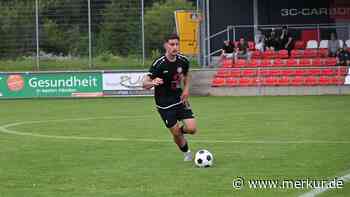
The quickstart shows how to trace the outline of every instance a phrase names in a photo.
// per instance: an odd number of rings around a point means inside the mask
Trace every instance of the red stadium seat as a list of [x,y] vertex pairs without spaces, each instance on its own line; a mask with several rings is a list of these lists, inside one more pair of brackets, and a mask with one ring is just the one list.
[[294,58],[302,58],[303,56],[303,50],[292,50],[291,53],[291,57]]
[[278,69],[273,69],[275,70],[270,70],[270,75],[273,76],[278,76],[282,75],[282,71]]
[[294,49],[305,49],[306,45],[306,43],[305,42],[301,40],[298,40],[295,42]]
[[239,84],[239,80],[236,78],[226,78],[226,79],[225,85],[228,86],[232,86],[230,87],[234,86],[238,86]]
[[277,57],[280,58],[289,58],[289,55],[287,50],[281,50],[279,51],[278,52]]
[[328,49],[319,49],[319,56],[322,57],[328,57],[329,56],[329,52]]
[[242,72],[242,76],[245,77],[249,77],[256,76],[257,73],[256,70],[250,69],[246,69],[248,70],[243,70]]
[[316,59],[312,59],[312,66],[324,66],[325,64],[326,63],[322,60],[324,59],[318,58],[314,58]]
[[225,85],[225,80],[226,79],[217,77],[213,79],[212,83],[212,87],[221,87]]
[[286,69],[281,71],[282,76],[295,76],[295,74],[296,70],[292,69]]
[[309,76],[305,78],[305,85],[313,86],[318,84],[318,78],[313,76]]
[[289,77],[284,76],[280,78],[279,78],[277,82],[277,85],[284,86],[288,86],[290,84],[290,80]]
[[253,51],[254,49],[255,51],[255,43],[251,41],[248,41],[248,44],[249,50]]
[[304,84],[304,78],[300,76],[297,76],[291,79],[291,85],[296,86],[300,86]]
[[282,67],[287,65],[285,60],[279,59],[275,59],[273,62],[272,66],[278,67]]
[[234,64],[233,60],[231,59],[224,59],[222,62],[222,66],[225,68],[231,68]]
[[295,75],[298,76],[304,76],[308,74],[306,69],[298,69],[295,71]]
[[241,75],[241,70],[239,69],[232,69],[230,72],[230,76],[233,77],[240,77]]
[[271,50],[267,50],[263,52],[263,58],[268,59],[276,58],[275,57],[275,51]]
[[272,66],[271,61],[271,59],[263,59],[261,62],[260,66],[263,67],[268,67]]
[[316,76],[322,75],[321,74],[321,70],[319,69],[308,69],[307,71],[307,75]]
[[292,59],[288,59],[287,62],[287,66],[292,67],[298,66],[299,65],[297,59],[291,58]]
[[264,78],[262,82],[264,82],[261,84],[268,86],[274,86],[278,84],[278,78],[274,77],[266,77],[268,78]]
[[350,72],[347,70],[350,70],[346,67],[339,67],[336,71],[337,76],[344,76],[348,74]]
[[215,76],[218,77],[229,77],[230,75],[230,70],[228,69],[219,69],[216,74]]
[[322,76],[319,78],[319,84],[322,85],[330,85],[331,83],[331,78],[330,77]]
[[336,77],[332,77],[331,80],[331,84],[334,85],[344,85],[344,81],[345,79],[346,78],[342,77],[334,76]]
[[300,61],[299,65],[302,66],[307,67],[312,66],[312,62],[311,59],[307,58],[302,58],[304,59],[300,59]]
[[242,86],[251,86],[257,83],[254,83],[256,79],[257,78],[250,78],[242,77],[244,78],[240,78],[239,81],[239,85]]
[[254,59],[258,59],[262,58],[262,54],[261,51],[257,50],[253,51],[252,52],[252,58]]
[[247,63],[245,59],[238,59],[237,61],[236,59],[235,66],[238,67],[244,67],[248,64]]
[[326,69],[321,70],[321,74],[327,76],[331,76],[336,74],[335,70],[334,70],[330,68],[326,68]]
[[251,67],[258,67],[259,63],[259,60],[255,59],[251,59],[248,63],[248,65],[246,66]]
[[265,69],[263,70],[258,70],[257,75],[260,76],[270,76],[270,70]]
[[335,66],[337,64],[337,60],[334,56],[334,58],[326,58],[325,64],[328,66]]
[[303,57],[306,58],[313,58],[318,57],[318,50],[314,49],[306,49],[305,48]]

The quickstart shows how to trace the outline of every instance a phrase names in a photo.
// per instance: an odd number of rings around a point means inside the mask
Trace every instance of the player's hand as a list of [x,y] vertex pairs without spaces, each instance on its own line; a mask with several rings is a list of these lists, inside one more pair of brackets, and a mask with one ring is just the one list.
[[189,92],[188,90],[184,90],[181,96],[181,101],[184,103],[188,102]]
[[158,86],[163,84],[163,82],[164,84],[163,79],[156,77],[158,78],[153,79],[152,82],[154,86]]

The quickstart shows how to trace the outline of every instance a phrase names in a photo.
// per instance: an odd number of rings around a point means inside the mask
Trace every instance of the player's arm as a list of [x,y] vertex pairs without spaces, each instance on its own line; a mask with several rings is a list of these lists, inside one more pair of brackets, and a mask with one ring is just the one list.
[[188,72],[184,77],[183,82],[184,86],[183,87],[183,91],[181,97],[182,102],[186,102],[188,101],[189,93],[190,85],[191,75],[189,71]]
[[143,81],[143,88],[146,89],[150,89],[155,86],[157,86],[163,84],[163,80],[160,78],[156,78],[152,79],[149,75],[146,75]]

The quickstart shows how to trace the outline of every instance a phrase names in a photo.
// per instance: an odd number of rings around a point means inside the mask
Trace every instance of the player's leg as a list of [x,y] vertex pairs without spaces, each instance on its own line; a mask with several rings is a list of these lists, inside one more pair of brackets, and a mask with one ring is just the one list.
[[184,153],[185,157],[184,161],[191,161],[192,159],[192,155],[189,149],[186,139],[185,139],[183,134],[181,131],[180,125],[177,120],[176,114],[176,110],[163,110],[159,109],[158,111],[160,114],[166,126],[170,131],[172,135],[174,141],[182,152]]
[[197,128],[196,119],[194,118],[189,118],[187,119],[183,119],[184,124],[181,128],[182,133],[187,134],[195,134],[197,132]]
[[177,123],[172,127],[168,129],[170,130],[173,137],[174,141],[182,152],[184,153],[184,161],[192,161],[192,154],[189,148],[187,141],[184,136],[184,135],[181,130],[180,124],[178,123]]
[[182,133],[185,134],[195,134],[197,131],[197,127],[196,120],[194,116],[189,103],[186,103],[177,110],[177,119],[183,121],[183,125],[180,128]]
[[178,123],[176,123],[173,127],[169,128],[170,131],[173,137],[174,141],[178,146],[179,148],[182,152],[186,152],[188,151],[188,147],[186,139],[184,137],[183,133],[181,131],[180,124]]

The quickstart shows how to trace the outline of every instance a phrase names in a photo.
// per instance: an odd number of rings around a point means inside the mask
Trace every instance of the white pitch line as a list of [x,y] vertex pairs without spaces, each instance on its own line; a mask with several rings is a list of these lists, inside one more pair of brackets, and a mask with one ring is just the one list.
[[[329,182],[325,185],[327,186],[323,188],[317,188],[310,191],[299,196],[300,197],[314,197],[331,189],[330,186],[331,182]],[[347,174],[336,179],[338,180],[342,180],[344,185],[346,182],[350,182],[350,173]]]
[[[18,131],[9,129],[9,128],[21,125],[28,124],[35,124],[51,122],[77,121],[82,121],[98,119],[121,119],[126,118],[139,119],[143,119],[151,116],[107,116],[103,117],[90,117],[86,118],[66,119],[41,120],[39,121],[24,121],[6,124],[0,126],[0,132],[16,135],[25,136],[56,139],[73,140],[82,140],[105,141],[123,141],[146,142],[172,142],[168,139],[162,139],[140,138],[113,138],[109,137],[77,136],[64,136],[52,135],[38,134]],[[350,141],[337,141],[315,140],[300,140],[294,141],[272,140],[248,140],[240,139],[218,140],[211,140],[191,139],[192,142],[203,143],[228,143],[251,144],[350,144]]]

